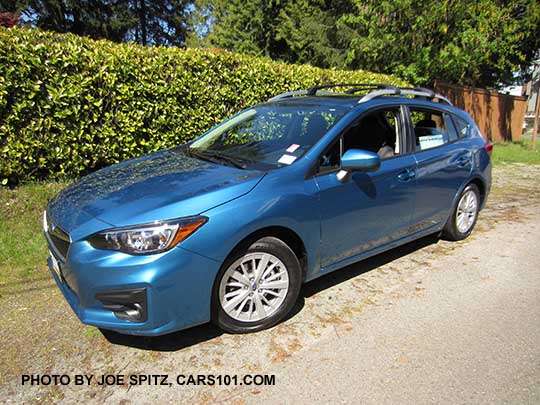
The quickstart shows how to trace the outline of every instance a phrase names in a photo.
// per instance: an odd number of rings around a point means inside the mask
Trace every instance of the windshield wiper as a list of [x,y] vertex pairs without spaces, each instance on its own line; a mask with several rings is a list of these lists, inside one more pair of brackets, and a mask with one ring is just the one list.
[[204,160],[210,161],[214,163],[225,163],[240,169],[246,169],[246,164],[247,160],[242,159],[230,156],[217,153],[213,153],[206,151],[195,151],[189,148],[187,150],[189,154]]

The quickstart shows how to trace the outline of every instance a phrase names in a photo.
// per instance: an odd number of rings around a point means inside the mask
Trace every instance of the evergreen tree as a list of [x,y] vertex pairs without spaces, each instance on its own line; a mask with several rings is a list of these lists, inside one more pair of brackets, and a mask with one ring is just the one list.
[[540,0],[447,0],[436,2],[429,0],[229,0],[198,0],[196,4],[199,15],[198,26],[190,43],[217,47],[299,63],[309,63],[317,66],[353,69],[366,69],[378,72],[397,74],[417,84],[430,85],[436,79],[479,86],[495,86],[512,83],[516,80],[516,72],[525,72],[540,47]]
[[280,12],[285,7],[286,0],[200,0],[195,2],[198,12],[203,15],[203,21],[207,26],[198,30],[204,31],[205,35],[201,42],[204,46],[217,47],[249,54],[267,56],[274,58],[281,58],[286,49],[284,41],[277,38],[277,30],[280,18]]
[[[147,38],[145,42],[140,42],[145,44],[147,42],[156,45],[167,45],[184,46],[187,34],[189,30],[189,10],[192,3],[186,0],[162,0],[160,1],[154,1],[146,2],[143,13],[145,16],[146,24]],[[145,0],[139,0],[140,3],[144,4]]]
[[354,10],[340,18],[338,26],[339,34],[348,44],[346,66],[350,68],[363,68],[385,73],[396,73],[416,83],[431,85],[435,79],[484,87],[500,85],[515,82],[515,72],[525,72],[540,47],[540,4],[538,0],[459,0],[435,2],[428,0],[356,0]]
[[129,30],[136,21],[129,0],[110,0],[106,1],[90,0],[29,0],[23,14],[30,22],[41,28],[61,32],[69,32],[79,35],[88,36],[95,39],[105,38],[118,42],[122,41]]
[[188,0],[160,0],[156,1],[140,0],[1,0],[2,11],[17,12],[23,14],[23,20],[37,27],[58,32],[68,32],[97,39],[108,39],[116,42],[133,41],[143,44],[183,46],[189,29],[189,12],[192,8],[192,2]]
[[345,65],[347,43],[337,30],[337,23],[340,16],[353,10],[350,0],[290,0],[281,11],[277,31],[277,39],[285,41],[288,51],[281,56],[285,59],[292,62],[313,64],[322,67],[341,67]]
[[27,1],[25,0],[0,0],[0,13],[20,13],[21,10],[27,5]]

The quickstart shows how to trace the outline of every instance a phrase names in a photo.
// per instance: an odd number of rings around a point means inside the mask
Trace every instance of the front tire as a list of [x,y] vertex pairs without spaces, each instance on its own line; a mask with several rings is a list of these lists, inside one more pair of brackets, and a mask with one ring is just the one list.
[[443,238],[454,241],[462,240],[468,237],[471,233],[476,223],[480,207],[480,195],[478,187],[474,184],[468,184],[461,194],[454,209],[445,226],[442,233]]
[[239,250],[226,260],[217,276],[213,289],[212,304],[213,322],[222,329],[231,333],[242,333],[255,332],[271,327],[285,318],[292,309],[299,295],[301,284],[301,269],[298,259],[289,246],[279,239],[274,237],[264,237],[246,248]]

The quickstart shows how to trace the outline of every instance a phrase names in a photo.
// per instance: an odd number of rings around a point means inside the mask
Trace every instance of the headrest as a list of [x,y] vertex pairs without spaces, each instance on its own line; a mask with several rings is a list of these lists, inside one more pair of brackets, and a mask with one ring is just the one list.
[[416,124],[415,128],[421,127],[424,128],[435,128],[437,127],[436,122],[430,119],[423,119]]

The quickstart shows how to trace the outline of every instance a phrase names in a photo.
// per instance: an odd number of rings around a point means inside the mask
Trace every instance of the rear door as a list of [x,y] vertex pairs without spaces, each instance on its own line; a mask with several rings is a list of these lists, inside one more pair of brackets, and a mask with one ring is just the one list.
[[409,124],[414,140],[413,145],[415,158],[417,163],[416,180],[416,194],[412,225],[415,230],[422,230],[441,225],[446,221],[451,209],[452,202],[459,189],[468,178],[472,169],[472,152],[466,147],[466,143],[460,139],[449,114],[441,110],[409,106]]

